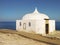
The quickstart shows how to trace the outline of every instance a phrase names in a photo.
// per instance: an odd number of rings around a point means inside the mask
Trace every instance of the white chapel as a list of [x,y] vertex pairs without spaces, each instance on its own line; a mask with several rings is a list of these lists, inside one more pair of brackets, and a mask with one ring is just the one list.
[[32,13],[27,14],[22,17],[22,20],[16,20],[16,30],[19,31],[31,32],[35,32],[37,34],[43,34],[41,35],[45,34],[49,34],[55,31],[55,20],[50,20],[49,18],[46,14],[40,13],[38,12],[37,8],[34,9],[36,10]]

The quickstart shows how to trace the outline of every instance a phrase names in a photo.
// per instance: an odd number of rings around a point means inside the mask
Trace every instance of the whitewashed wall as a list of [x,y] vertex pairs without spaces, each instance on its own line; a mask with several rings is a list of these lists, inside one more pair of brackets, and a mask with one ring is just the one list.
[[37,20],[36,25],[36,30],[37,34],[45,34],[45,20]]
[[[37,34],[46,34],[45,25],[46,21],[45,23],[45,20],[16,20],[16,30],[18,31],[22,31],[31,32],[35,32]],[[49,33],[55,31],[55,20],[49,20]],[[26,29],[23,28],[23,24],[25,23],[26,25]],[[31,24],[31,26],[29,26],[29,21]],[[21,21],[21,25],[20,27],[20,23]]]
[[[29,32],[35,32],[35,28],[36,24],[35,20],[23,20],[23,23],[26,23],[26,30],[24,31]],[[29,26],[29,21],[31,24],[31,26]],[[24,29],[23,28],[23,30],[24,30]]]
[[[16,30],[19,31],[23,30],[22,27],[23,27],[22,22],[22,20],[16,20]],[[20,23],[21,21],[21,25],[20,27]]]
[[55,31],[55,20],[49,20],[49,33]]
[[[22,31],[31,32],[35,32],[36,28],[36,21],[34,20],[16,20],[16,30],[18,31]],[[24,22],[26,25],[26,29],[23,28],[24,24],[23,26]],[[31,26],[29,26],[29,21],[31,24]],[[20,27],[20,23],[21,21],[21,25]]]

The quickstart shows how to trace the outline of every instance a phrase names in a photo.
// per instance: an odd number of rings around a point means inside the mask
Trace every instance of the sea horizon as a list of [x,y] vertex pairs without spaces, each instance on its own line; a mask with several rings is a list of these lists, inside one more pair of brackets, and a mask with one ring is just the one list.
[[[11,29],[16,30],[16,21],[1,21],[0,24],[0,29]],[[58,21],[56,21],[55,24],[55,28],[56,30],[60,30],[60,22]]]

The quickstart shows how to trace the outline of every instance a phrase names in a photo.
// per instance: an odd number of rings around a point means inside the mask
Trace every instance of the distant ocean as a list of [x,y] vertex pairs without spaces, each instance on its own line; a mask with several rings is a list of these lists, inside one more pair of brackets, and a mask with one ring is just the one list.
[[0,22],[0,29],[11,29],[15,30],[16,28],[16,22]]
[[[0,22],[0,29],[11,29],[16,30],[16,22]],[[60,22],[55,22],[56,24],[55,28],[56,26],[56,30],[60,30]]]

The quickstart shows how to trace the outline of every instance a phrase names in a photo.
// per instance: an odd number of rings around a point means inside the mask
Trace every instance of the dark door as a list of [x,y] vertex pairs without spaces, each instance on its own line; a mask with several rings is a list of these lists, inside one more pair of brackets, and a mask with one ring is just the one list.
[[50,33],[49,32],[49,24],[46,24],[46,34]]

